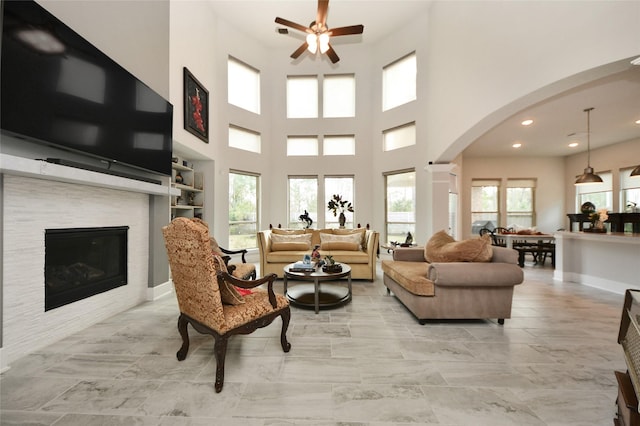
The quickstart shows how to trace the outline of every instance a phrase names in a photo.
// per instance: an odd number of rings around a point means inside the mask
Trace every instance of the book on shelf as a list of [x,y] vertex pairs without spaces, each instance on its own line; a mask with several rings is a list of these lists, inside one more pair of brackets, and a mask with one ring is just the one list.
[[314,272],[316,269],[317,265],[314,263],[305,263],[302,261],[298,261],[293,264],[289,269],[292,272]]

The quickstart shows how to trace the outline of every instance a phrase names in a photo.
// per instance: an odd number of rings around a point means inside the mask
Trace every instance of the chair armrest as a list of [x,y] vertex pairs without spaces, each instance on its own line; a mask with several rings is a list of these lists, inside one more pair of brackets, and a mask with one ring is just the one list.
[[219,247],[222,252],[229,255],[240,254],[242,255],[242,263],[247,263],[245,257],[245,255],[249,252],[245,249],[237,250],[232,250],[226,249],[222,247]]
[[437,285],[444,286],[463,286],[486,287],[494,287],[511,286],[519,284],[523,282],[524,276],[522,269],[517,264],[486,262],[452,262],[448,263],[431,263],[427,272],[427,277]]
[[273,288],[273,284],[278,275],[274,274],[269,274],[261,278],[253,280],[244,280],[234,277],[228,273],[223,271],[218,271],[216,275],[220,279],[233,285],[241,288],[248,289],[254,288],[266,283],[268,284],[267,288],[268,296],[270,303],[274,309],[278,306]]
[[425,252],[423,247],[396,247],[393,251],[393,260],[405,261],[422,262],[426,262],[424,255]]

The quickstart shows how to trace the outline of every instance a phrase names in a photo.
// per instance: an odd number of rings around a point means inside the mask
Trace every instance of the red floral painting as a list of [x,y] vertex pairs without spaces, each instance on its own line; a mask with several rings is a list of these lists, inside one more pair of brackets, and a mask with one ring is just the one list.
[[208,114],[209,110],[208,105],[208,92],[204,87],[191,73],[185,66],[184,68],[184,90],[185,94],[184,107],[184,126],[186,130],[208,143],[209,130],[208,127]]

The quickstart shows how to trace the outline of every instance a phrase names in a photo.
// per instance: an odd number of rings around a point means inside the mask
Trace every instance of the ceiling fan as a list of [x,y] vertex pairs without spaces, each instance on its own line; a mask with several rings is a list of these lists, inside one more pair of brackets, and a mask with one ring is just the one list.
[[362,34],[364,29],[364,25],[356,25],[329,29],[326,24],[326,20],[329,0],[318,0],[317,16],[315,20],[307,27],[276,16],[275,22],[307,33],[306,40],[300,47],[291,54],[291,58],[298,58],[305,50],[309,50],[310,53],[314,54],[319,50],[321,54],[327,54],[333,64],[341,60],[332,47],[329,42],[331,37],[349,35]]

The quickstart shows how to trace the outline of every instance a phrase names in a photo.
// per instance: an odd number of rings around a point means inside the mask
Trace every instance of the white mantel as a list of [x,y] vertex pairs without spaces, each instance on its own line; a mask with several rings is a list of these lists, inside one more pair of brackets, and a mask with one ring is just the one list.
[[556,268],[554,272],[554,280],[574,282],[620,294],[624,294],[625,290],[631,288],[640,288],[640,234],[620,233],[559,232],[554,234],[556,238]]

